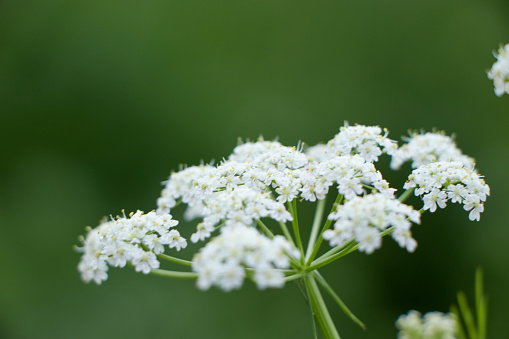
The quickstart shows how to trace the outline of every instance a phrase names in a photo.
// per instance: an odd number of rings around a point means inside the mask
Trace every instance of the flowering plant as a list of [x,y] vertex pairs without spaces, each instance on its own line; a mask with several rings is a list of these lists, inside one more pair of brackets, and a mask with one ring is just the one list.
[[409,311],[407,315],[401,315],[396,322],[396,327],[400,330],[398,334],[398,339],[486,339],[487,305],[487,298],[483,291],[483,275],[482,271],[479,267],[476,272],[475,281],[475,307],[473,312],[469,306],[464,292],[459,292],[457,296],[458,302],[458,306],[455,305],[451,306],[451,313],[446,314],[439,312],[428,312],[421,319],[421,313],[414,310]]
[[[78,268],[84,281],[100,284],[107,279],[108,267],[134,266],[135,270],[167,277],[196,279],[197,288],[205,290],[215,286],[225,291],[241,288],[246,279],[253,281],[259,289],[283,287],[286,282],[295,280],[304,286],[305,295],[324,338],[339,338],[338,332],[324,302],[320,288],[332,297],[346,314],[361,327],[365,326],[348,308],[320,273],[319,269],[354,251],[370,254],[381,247],[383,238],[390,235],[400,246],[412,253],[418,245],[411,232],[412,224],[420,224],[420,216],[424,211],[434,212],[450,203],[462,204],[470,220],[479,220],[490,189],[474,168],[474,161],[459,150],[452,138],[440,133],[413,133],[400,148],[396,141],[389,139],[387,132],[376,126],[344,125],[336,136],[324,145],[287,147],[276,141],[261,140],[239,144],[228,158],[216,165],[208,164],[186,167],[170,175],[157,202],[157,210],[145,214],[140,211],[105,221],[89,231],[80,250],[83,254]],[[191,243],[205,243],[190,261],[164,253],[166,246],[178,252],[187,247],[187,241],[175,227],[179,224],[169,213],[180,204],[188,205],[183,217],[189,221],[198,219],[196,229],[190,238]],[[406,162],[410,162],[413,169],[399,196],[374,165],[383,154],[391,156],[391,168],[397,170]],[[316,212],[311,227],[301,227],[298,216],[298,203],[303,201],[316,202]],[[160,268],[160,260],[181,264],[187,270],[175,271]],[[421,198],[424,205],[418,210],[404,202],[413,194]],[[327,196],[333,196],[334,202],[328,213],[326,207]],[[324,240],[331,248],[323,254],[320,250]],[[304,229],[310,232],[304,237],[301,233]]]

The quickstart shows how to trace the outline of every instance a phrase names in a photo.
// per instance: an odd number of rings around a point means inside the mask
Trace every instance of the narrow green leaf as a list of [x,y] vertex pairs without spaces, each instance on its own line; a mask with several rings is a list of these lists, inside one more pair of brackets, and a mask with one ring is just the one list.
[[457,296],[459,308],[466,327],[468,334],[471,339],[476,339],[478,338],[474,318],[471,309],[469,308],[467,300],[465,295],[464,292],[459,292]]
[[485,297],[483,290],[484,290],[483,283],[483,273],[482,268],[478,267],[476,271],[475,282],[476,309],[478,332],[479,336],[478,339],[485,339],[486,337],[487,308]]
[[463,327],[462,319],[460,315],[460,313],[457,306],[456,305],[452,305],[450,309],[451,313],[452,313],[455,315],[456,321],[456,326],[458,339],[468,339],[465,333],[465,331]]

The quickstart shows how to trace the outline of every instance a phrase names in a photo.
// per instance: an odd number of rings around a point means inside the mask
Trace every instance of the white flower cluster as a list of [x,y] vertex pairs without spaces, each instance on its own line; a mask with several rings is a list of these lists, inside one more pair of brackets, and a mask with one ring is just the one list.
[[413,310],[406,315],[401,315],[396,322],[396,326],[400,331],[398,334],[398,339],[457,339],[455,317],[452,313],[445,314],[438,312],[427,312],[422,319],[420,312]]
[[[265,217],[269,217],[275,220],[284,222],[293,220],[291,214],[287,211],[282,203],[275,201],[270,197],[270,193],[256,190],[247,186],[240,186],[233,190],[227,190],[219,191],[211,197],[204,200],[205,207],[201,213],[205,216],[201,227],[210,230],[221,221],[225,220],[225,226],[231,226],[239,224],[246,225],[252,225],[254,221],[259,220]],[[192,237],[191,241],[196,242],[199,234],[199,240],[203,240],[210,235],[202,233],[198,230]]]
[[488,78],[494,81],[495,93],[497,96],[501,96],[505,93],[509,93],[509,44],[504,45],[506,46],[501,46],[497,54],[493,53],[497,60],[493,65],[490,71],[488,71]]
[[157,203],[158,208],[156,213],[161,214],[169,213],[171,208],[175,207],[178,199],[182,199],[185,202],[189,202],[191,198],[190,195],[190,189],[197,178],[206,176],[216,168],[210,165],[200,165],[186,168],[180,171],[172,173],[167,181],[163,182],[165,186],[161,193],[161,197],[158,198]]
[[159,268],[159,263],[155,255],[164,252],[164,244],[179,251],[187,246],[186,240],[180,236],[178,231],[169,229],[179,224],[176,220],[172,220],[172,216],[168,214],[158,215],[154,212],[145,213],[138,211],[129,218],[123,217],[108,221],[89,231],[84,241],[83,247],[79,249],[83,254],[78,266],[82,279],[86,282],[94,281],[98,284],[107,279],[108,266],[124,267],[128,261],[134,266],[137,272],[141,271],[147,275],[151,269]]
[[260,289],[271,288],[281,288],[284,284],[284,274],[282,270],[290,267],[290,257],[299,258],[300,253],[283,236],[276,236],[270,239],[259,233],[255,228],[244,225],[238,224],[222,228],[220,235],[214,238],[194,256],[192,268],[199,276],[197,282],[199,288],[205,290],[214,285],[225,291],[238,289],[242,286],[244,279],[247,275],[254,280]]
[[[382,245],[382,236],[390,234],[400,246],[412,253],[418,245],[411,232],[411,225],[420,223],[420,212],[394,198],[395,192],[374,165],[382,154],[392,155],[392,168],[398,168],[405,162],[411,160],[414,170],[403,188],[412,190],[425,201],[423,209],[433,212],[439,207],[444,208],[447,201],[464,204],[471,220],[479,220],[489,189],[482,178],[473,170],[473,160],[461,153],[452,139],[438,133],[415,134],[401,149],[379,126],[349,126],[345,124],[334,138],[325,144],[309,147],[304,154],[302,145],[295,147],[287,147],[276,141],[245,142],[234,148],[232,154],[217,165],[205,164],[184,168],[170,175],[157,201],[157,210],[146,214],[138,211],[129,217],[119,217],[103,223],[88,233],[80,250],[83,254],[78,267],[84,282],[94,281],[98,284],[107,279],[109,266],[123,267],[129,262],[138,272],[163,274],[170,276],[198,276],[197,285],[204,290],[214,286],[226,291],[240,288],[246,277],[254,281],[260,289],[284,286],[286,272],[293,280],[313,263],[320,244],[317,239],[321,214],[313,222],[308,263],[297,261],[304,253],[297,222],[293,223],[296,247],[285,223],[295,219],[293,204],[298,200],[314,202],[325,198],[332,186],[337,188],[339,203],[328,217],[327,225],[334,223],[332,228],[323,232],[322,237],[338,250],[349,244],[370,255]],[[160,272],[158,257],[186,265],[190,262],[162,255],[166,246],[179,250],[187,246],[187,241],[173,227],[179,223],[171,218],[170,211],[182,202],[188,206],[183,217],[190,220],[198,218],[196,230],[189,239],[194,243],[214,237],[193,256],[191,272]],[[270,227],[261,222],[266,217],[278,222],[285,236],[273,236]],[[263,235],[256,228],[257,223],[270,237]],[[323,214],[324,203],[316,210]],[[285,270],[292,266],[291,273]]]
[[397,148],[397,143],[387,137],[387,132],[382,136],[382,129],[377,126],[366,126],[360,125],[350,126],[346,125],[340,128],[340,132],[331,140],[327,144],[331,151],[327,152],[332,156],[352,155],[357,154],[364,158],[368,162],[378,161],[378,157],[383,153],[392,154]]
[[413,238],[410,230],[412,223],[420,224],[420,213],[409,206],[402,203],[395,199],[383,194],[378,193],[354,198],[343,205],[338,206],[336,212],[331,213],[328,218],[336,221],[333,229],[326,230],[323,234],[323,238],[330,242],[330,246],[334,247],[343,245],[349,241],[354,240],[359,244],[359,251],[370,254],[381,246],[382,240],[381,232],[393,226],[392,238],[402,247],[406,248],[409,252],[413,252],[418,244]]
[[196,189],[193,193],[197,199],[212,195],[201,187],[205,187],[212,192],[223,190],[233,190],[242,185],[261,191],[271,192],[270,187],[277,193],[277,201],[283,203],[295,199],[299,192],[299,175],[308,162],[307,156],[295,148],[283,146],[278,142],[261,140],[254,143],[247,143],[237,146],[229,158],[218,167],[214,173],[214,178],[201,178],[198,182]]
[[306,172],[301,176],[303,185],[301,190],[303,199],[314,201],[314,195],[319,199],[323,199],[328,192],[328,188],[334,183],[338,185],[337,187],[340,194],[344,195],[345,199],[349,200],[355,197],[366,193],[365,188],[369,186],[389,196],[394,195],[395,189],[389,188],[388,182],[384,180],[381,173],[377,171],[374,165],[358,155],[350,156],[339,156],[323,162],[310,165]]
[[[171,175],[158,201],[158,212],[169,212],[179,198],[189,205],[187,216],[204,218],[197,226],[197,230],[191,237],[191,241],[195,242],[209,237],[216,226],[223,223],[227,225],[238,223],[251,225],[257,220],[267,217],[282,222],[291,221],[292,217],[283,204],[299,198],[313,202],[324,198],[333,184],[337,184],[338,191],[348,200],[372,190],[376,190],[392,196],[394,191],[371,162],[381,154],[380,146],[387,152],[393,152],[394,142],[381,135],[382,130],[378,127],[355,126],[342,128],[337,137],[326,146],[329,158],[318,163],[298,149],[284,146],[278,142],[261,140],[242,144],[235,148],[229,158],[216,167],[210,165],[187,168]],[[338,145],[345,137],[349,144],[341,149]],[[361,154],[349,155],[356,152]]]
[[404,186],[405,190],[414,187],[416,196],[421,196],[424,203],[423,209],[434,213],[438,207],[445,208],[448,201],[455,203],[463,203],[465,211],[470,211],[469,216],[469,220],[480,220],[480,213],[484,211],[484,207],[483,203],[490,193],[489,187],[481,176],[473,170],[468,168],[462,162],[436,162],[417,168],[419,169],[413,170]]
[[472,168],[475,160],[463,154],[457,147],[452,137],[447,136],[441,133],[425,133],[423,134],[414,134],[408,139],[408,143],[402,146],[392,155],[391,166],[392,169],[398,169],[407,161],[412,161],[411,168],[416,168],[434,162],[458,161]]

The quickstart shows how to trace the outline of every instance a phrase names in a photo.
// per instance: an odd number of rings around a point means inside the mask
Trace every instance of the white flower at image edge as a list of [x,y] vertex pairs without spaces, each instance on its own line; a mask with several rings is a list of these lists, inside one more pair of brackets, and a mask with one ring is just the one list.
[[504,46],[499,48],[498,53],[493,53],[497,60],[493,65],[488,74],[488,78],[494,82],[494,88],[496,96],[501,96],[505,93],[509,93],[509,43]]

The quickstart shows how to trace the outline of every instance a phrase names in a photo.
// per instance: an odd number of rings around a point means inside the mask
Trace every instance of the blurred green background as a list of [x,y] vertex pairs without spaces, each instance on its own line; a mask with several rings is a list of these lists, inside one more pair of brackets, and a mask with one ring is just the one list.
[[[0,338],[312,338],[310,313],[296,285],[288,284],[284,289],[259,292],[250,282],[240,291],[225,293],[214,289],[205,293],[196,289],[194,283],[138,274],[129,269],[111,269],[109,279],[102,286],[81,283],[76,267],[80,256],[71,249],[86,225],[96,226],[101,216],[139,209],[153,210],[163,181],[180,163],[195,164],[228,156],[239,138],[277,138],[286,145],[295,145],[300,139],[311,145],[332,138],[344,121],[387,127],[395,140],[411,129],[440,129],[457,134],[457,142],[464,152],[476,158],[478,167],[493,191],[479,223],[468,221],[468,213],[456,206],[423,216],[423,225],[414,228],[420,247],[411,255],[387,238],[382,249],[371,255],[354,254],[326,268],[322,273],[354,312],[368,325],[365,332],[356,327],[331,301],[329,308],[343,338],[395,338],[394,320],[411,309],[447,311],[459,289],[464,289],[472,300],[474,270],[479,265],[485,269],[486,290],[490,297],[489,338],[508,338],[509,273],[507,199],[509,96],[497,98],[485,73],[495,61],[491,51],[509,40],[509,4],[506,0],[350,1],[187,1],[4,0],[0,2],[0,246]],[[409,167],[399,173],[383,172],[395,187],[401,187]]]

